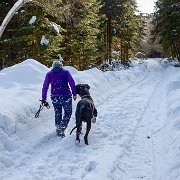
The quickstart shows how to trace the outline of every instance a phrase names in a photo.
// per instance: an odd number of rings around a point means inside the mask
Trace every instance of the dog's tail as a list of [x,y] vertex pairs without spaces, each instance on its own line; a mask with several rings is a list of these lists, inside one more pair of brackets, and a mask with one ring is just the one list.
[[73,131],[78,127],[76,126],[71,130],[70,135],[71,135]]

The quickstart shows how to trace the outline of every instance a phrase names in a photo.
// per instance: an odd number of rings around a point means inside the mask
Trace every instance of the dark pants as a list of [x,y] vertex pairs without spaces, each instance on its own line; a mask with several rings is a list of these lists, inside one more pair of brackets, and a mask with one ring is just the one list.
[[[54,106],[55,116],[55,124],[58,129],[64,131],[67,127],[72,114],[72,97],[70,96],[61,97],[63,96],[59,97],[53,97],[51,98],[53,106]],[[62,107],[64,110],[64,115],[62,119],[62,116]]]

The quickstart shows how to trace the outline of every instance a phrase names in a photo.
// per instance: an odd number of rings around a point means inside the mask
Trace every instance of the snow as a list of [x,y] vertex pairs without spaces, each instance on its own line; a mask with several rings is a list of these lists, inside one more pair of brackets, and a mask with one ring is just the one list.
[[62,58],[61,54],[57,54],[57,58],[58,57],[60,62],[64,62],[63,58]]
[[120,52],[118,51],[112,51],[111,53],[116,55],[120,55]]
[[69,134],[75,123],[75,111],[76,105],[80,98],[73,102],[73,114],[69,126],[66,131],[66,136],[63,140],[55,136],[54,114],[52,105],[48,94],[48,101],[51,105],[51,109],[44,109],[37,120],[34,116],[39,107],[42,85],[45,75],[50,69],[33,59],[29,59],[19,64],[0,71],[0,92],[1,96],[0,119],[0,180],[44,179],[65,180],[77,180],[81,179],[88,180],[113,180],[137,180],[141,179],[150,180],[176,180],[180,179],[180,114],[180,72],[178,67],[174,67],[170,64],[163,65],[160,60],[152,59],[141,61],[133,61],[133,67],[126,70],[103,72],[95,68],[84,71],[79,71],[72,67],[66,65],[64,68],[70,71],[76,83],[86,83],[90,85],[90,92],[98,111],[97,124],[93,124],[89,136],[89,146],[85,145],[81,136],[81,142],[79,146],[75,146],[75,132],[70,136]]
[[57,23],[52,23],[52,26],[57,33],[59,34],[60,30],[59,32],[59,25],[55,24]]
[[29,22],[30,25],[33,25],[35,22],[37,18],[36,16],[32,16],[32,17]]
[[48,45],[49,44],[49,40],[44,36],[46,35],[43,35],[40,42],[41,45]]

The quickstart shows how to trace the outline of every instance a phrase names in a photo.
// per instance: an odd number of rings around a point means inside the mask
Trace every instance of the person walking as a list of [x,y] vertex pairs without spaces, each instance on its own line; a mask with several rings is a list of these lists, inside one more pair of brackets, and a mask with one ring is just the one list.
[[[55,113],[55,123],[57,136],[61,137],[65,137],[65,133],[64,132],[67,127],[71,117],[72,113],[72,94],[73,96],[74,102],[77,98],[75,82],[69,71],[64,69],[61,61],[54,61],[52,65],[52,70],[47,73],[45,78],[44,81],[42,91],[42,103],[46,103],[48,89],[50,84],[51,84],[51,98]],[[64,114],[62,117],[62,109],[64,109]]]

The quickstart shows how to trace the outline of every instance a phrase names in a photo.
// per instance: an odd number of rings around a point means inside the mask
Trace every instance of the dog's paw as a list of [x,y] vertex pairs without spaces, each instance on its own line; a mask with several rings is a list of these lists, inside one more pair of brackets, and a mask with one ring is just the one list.
[[76,140],[75,143],[76,146],[79,146],[80,142],[80,140]]
[[88,139],[85,137],[84,136],[84,141],[86,145],[90,145],[88,143]]
[[96,117],[93,116],[93,119],[92,117],[91,121],[94,125],[96,122]]

